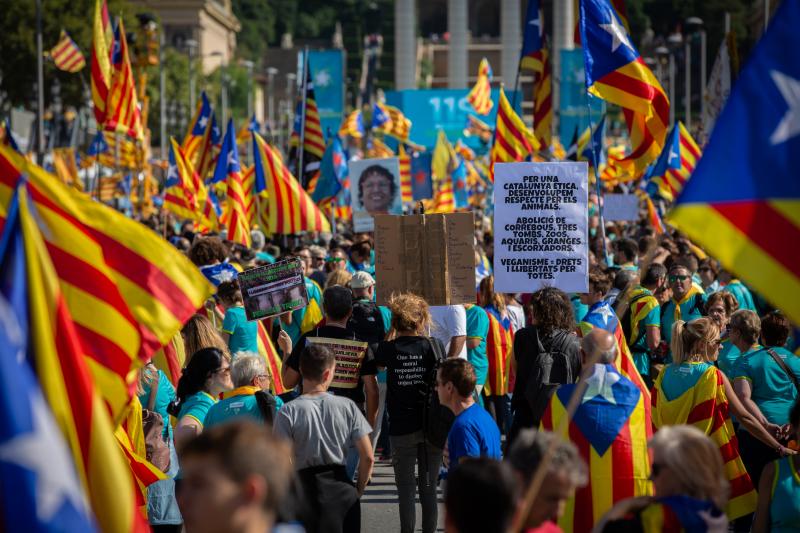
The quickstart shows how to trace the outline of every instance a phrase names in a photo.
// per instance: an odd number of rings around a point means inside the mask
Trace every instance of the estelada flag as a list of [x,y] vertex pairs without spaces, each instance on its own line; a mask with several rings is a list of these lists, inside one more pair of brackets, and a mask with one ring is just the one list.
[[650,469],[647,447],[649,421],[645,409],[648,400],[632,382],[620,374],[613,365],[596,364],[591,376],[586,379],[580,403],[568,424],[562,424],[568,415],[567,406],[573,393],[583,387],[582,383],[562,385],[553,396],[542,418],[541,428],[551,431],[564,431],[559,435],[575,444],[589,469],[589,484],[576,490],[574,497],[568,501],[559,525],[565,531],[588,532],[615,503],[626,498],[651,494]]
[[741,73],[719,118],[701,159],[667,219],[739,277],[787,315],[794,323],[800,323],[800,243],[800,181],[797,174],[797,156],[800,152],[800,58],[785,51],[795,48],[800,41],[796,30],[800,22],[800,3],[783,2]]
[[488,115],[494,105],[491,98],[491,89],[492,69],[487,59],[483,58],[480,63],[477,80],[467,97],[468,101],[476,112],[481,115]]
[[494,163],[501,162],[520,162],[532,157],[535,152],[540,149],[540,143],[528,129],[522,120],[512,107],[501,87],[496,119],[495,136],[490,158],[491,163],[490,180],[494,182],[493,169]]
[[725,509],[727,515],[731,520],[747,515],[755,510],[757,499],[756,492],[739,454],[738,443],[729,414],[728,400],[724,389],[722,372],[716,367],[706,364],[706,368],[695,384],[683,392],[680,396],[670,399],[663,390],[663,378],[670,367],[661,372],[656,380],[652,397],[653,411],[653,425],[657,430],[663,426],[687,424],[696,427],[710,437],[719,447],[730,487],[730,498]]
[[[635,365],[617,315],[607,301],[601,301],[591,306],[587,314],[579,324],[579,332],[584,336],[595,327],[606,330],[614,336],[618,351],[615,365],[619,372],[635,384],[642,393],[645,398],[649,399],[650,393]],[[646,415],[648,422],[646,430],[650,431],[650,406],[648,401],[645,407]]]
[[690,177],[701,155],[701,150],[688,131],[682,123],[678,122],[667,137],[667,141],[663,150],[656,162],[646,175],[647,182],[646,189],[651,196],[657,195],[670,202],[680,194],[686,182]]
[[513,335],[510,330],[506,330],[492,313],[484,310],[489,318],[489,328],[486,341],[486,347],[488,363],[488,373],[484,388],[487,396],[501,396],[509,392],[509,374],[511,370],[511,357],[513,345]]
[[625,159],[625,163],[634,168],[637,173],[645,170],[649,164],[657,158],[663,147],[669,122],[669,101],[660,84],[631,42],[630,37],[618,13],[608,0],[580,0],[580,28],[583,47],[587,89],[591,94],[624,108],[633,150]]

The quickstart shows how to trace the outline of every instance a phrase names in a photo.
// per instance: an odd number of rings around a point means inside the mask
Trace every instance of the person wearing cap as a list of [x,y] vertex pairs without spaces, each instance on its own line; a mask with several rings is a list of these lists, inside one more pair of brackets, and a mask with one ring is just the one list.
[[[391,312],[386,306],[378,306],[375,302],[375,281],[372,275],[365,271],[359,271],[354,274],[349,284],[353,297],[353,310],[346,326],[360,338],[368,342],[373,351],[377,350],[377,344],[385,339],[391,325]],[[371,436],[374,449],[380,435],[387,391],[386,378],[386,370],[382,369],[377,373],[378,393],[378,409],[376,419]]]

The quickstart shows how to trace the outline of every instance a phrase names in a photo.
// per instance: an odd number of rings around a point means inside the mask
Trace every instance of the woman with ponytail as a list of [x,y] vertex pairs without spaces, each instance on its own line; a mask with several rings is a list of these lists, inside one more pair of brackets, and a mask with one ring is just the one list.
[[689,424],[701,430],[713,440],[719,448],[731,488],[731,496],[725,510],[730,520],[746,516],[755,510],[757,496],[750,477],[741,460],[730,414],[735,415],[741,425],[747,429],[752,435],[782,454],[795,453],[781,445],[770,434],[743,406],[736,396],[728,379],[713,363],[717,360],[720,344],[720,331],[715,322],[709,318],[701,318],[687,322],[676,320],[672,327],[671,348],[673,363],[666,366],[656,380],[652,414],[653,424],[657,430],[662,427],[683,424]]
[[202,349],[193,354],[178,383],[177,392],[177,400],[170,405],[170,413],[178,419],[175,431],[175,443],[178,450],[186,442],[202,432],[206,414],[210,408],[215,403],[220,394],[233,389],[231,378],[229,357],[221,349],[211,347]]

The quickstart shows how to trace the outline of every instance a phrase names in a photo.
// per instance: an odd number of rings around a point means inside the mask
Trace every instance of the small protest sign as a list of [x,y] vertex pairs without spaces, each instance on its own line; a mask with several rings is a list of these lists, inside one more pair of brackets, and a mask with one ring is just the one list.
[[244,302],[245,311],[248,321],[257,320],[281,314],[305,307],[309,303],[303,275],[302,261],[298,258],[248,270],[240,273],[238,277]]
[[603,218],[607,221],[636,221],[639,217],[639,198],[633,194],[609,194],[603,195]]
[[336,388],[354,389],[359,385],[361,367],[368,348],[368,343],[360,341],[322,337],[312,337],[306,337],[307,343],[314,344],[323,345],[330,349],[333,353],[336,361],[333,380],[330,386]]

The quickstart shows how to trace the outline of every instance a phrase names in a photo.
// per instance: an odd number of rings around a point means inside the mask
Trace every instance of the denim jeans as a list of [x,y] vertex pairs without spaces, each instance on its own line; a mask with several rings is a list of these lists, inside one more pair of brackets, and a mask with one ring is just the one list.
[[[390,437],[392,452],[392,461],[398,493],[401,533],[412,533],[415,528],[415,484],[418,489],[422,510],[422,533],[434,533],[437,528],[438,513],[437,500],[437,480],[442,461],[442,450],[425,440],[422,430],[409,434]],[[415,464],[418,473],[415,478]]]

